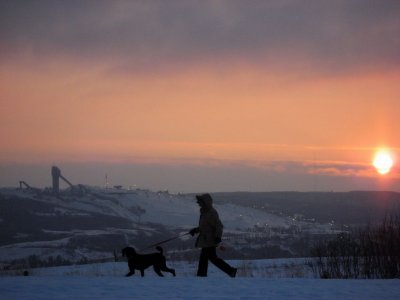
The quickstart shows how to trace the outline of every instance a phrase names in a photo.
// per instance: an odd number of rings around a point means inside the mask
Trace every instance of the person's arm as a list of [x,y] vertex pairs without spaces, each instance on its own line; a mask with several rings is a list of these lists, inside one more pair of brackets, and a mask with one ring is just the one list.
[[195,234],[199,233],[199,227],[194,227],[196,228],[192,228],[189,232],[190,235],[194,236]]

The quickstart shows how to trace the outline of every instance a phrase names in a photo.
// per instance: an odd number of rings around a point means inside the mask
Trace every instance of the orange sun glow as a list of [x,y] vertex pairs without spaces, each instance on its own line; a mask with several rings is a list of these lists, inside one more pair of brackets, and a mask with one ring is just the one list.
[[393,159],[389,151],[381,149],[375,155],[373,161],[373,165],[376,169],[378,173],[383,175],[389,173],[394,164]]

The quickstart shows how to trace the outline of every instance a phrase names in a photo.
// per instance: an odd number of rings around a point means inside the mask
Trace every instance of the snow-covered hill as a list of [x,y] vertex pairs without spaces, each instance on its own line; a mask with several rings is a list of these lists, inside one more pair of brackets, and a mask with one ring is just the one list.
[[[49,192],[9,189],[0,189],[0,235],[1,239],[0,250],[0,261],[9,261],[34,255],[44,259],[55,258],[74,261],[110,257],[115,249],[120,249],[128,244],[140,249],[152,244],[186,232],[198,224],[199,208],[193,195],[171,194],[167,192],[154,192],[147,190],[104,189],[96,187],[86,188],[84,192],[65,191],[56,196]],[[300,230],[319,232],[331,232],[329,225],[310,224],[287,217],[278,216],[256,209],[228,203],[214,204],[225,227],[225,242],[234,250],[236,245],[246,246],[250,252],[261,251],[256,249],[267,246],[260,244],[249,245],[248,238],[253,237],[254,241],[269,241],[268,247],[275,247],[276,256],[282,253],[289,256],[295,252],[288,246],[282,246],[280,240],[286,240],[289,233],[296,233]],[[168,244],[169,249],[184,252],[193,248],[194,240],[189,237],[178,239]],[[279,231],[271,231],[279,227]],[[277,241],[273,242],[274,236]]]
[[[146,190],[113,190],[96,188],[92,188],[88,194],[76,196],[66,194],[56,197],[49,195],[32,195],[16,190],[2,190],[3,197],[17,196],[58,206],[53,211],[46,214],[42,213],[41,216],[58,216],[62,215],[75,216],[89,215],[95,213],[125,218],[135,222],[139,221],[139,216],[142,222],[158,223],[163,225],[183,228],[196,226],[198,220],[199,208],[193,195],[177,195],[166,192],[153,192]],[[226,229],[244,229],[251,228],[255,225],[268,223],[272,226],[279,226],[286,227],[290,226],[291,221],[259,210],[231,204],[226,204],[220,205],[216,204],[215,206],[218,211]],[[140,208],[145,211],[141,214]]]

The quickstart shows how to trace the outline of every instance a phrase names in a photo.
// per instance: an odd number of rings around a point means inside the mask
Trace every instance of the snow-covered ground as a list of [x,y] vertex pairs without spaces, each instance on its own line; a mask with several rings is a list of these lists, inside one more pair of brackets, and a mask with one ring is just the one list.
[[[295,277],[310,278],[315,277],[311,269],[306,263],[310,259],[304,258],[286,258],[282,259],[246,260],[232,260],[228,262],[238,269],[238,277],[251,277],[274,278],[291,278]],[[120,277],[128,272],[127,262],[123,261],[118,262],[96,263],[91,264],[40,268],[35,268],[28,270],[31,276],[75,276],[91,277],[95,276],[100,277],[105,276]],[[191,277],[195,276],[197,268],[197,261],[172,261],[167,259],[167,265],[175,270],[179,277]],[[215,277],[224,278],[226,275],[210,264],[208,272],[210,276]],[[7,276],[21,275],[23,270],[11,270],[7,271],[0,271],[0,278]],[[145,272],[145,277],[158,277],[150,267]]]
[[0,279],[0,299],[7,299],[94,299],[98,300],[109,299],[150,299],[154,300],[161,299],[244,299],[302,299],[306,300],[319,299],[346,299],[353,300],[360,299],[383,300],[398,299],[400,294],[400,280],[332,280],[310,279],[276,279],[254,278],[218,278],[212,277],[204,278],[190,277],[162,278],[146,277],[142,278],[138,277],[129,278],[105,277],[57,276],[32,276],[30,277],[9,277]]
[[196,262],[189,263],[183,262],[167,262],[170,266],[176,268],[177,277],[172,277],[169,273],[163,278],[157,277],[151,269],[146,270],[145,277],[136,275],[128,278],[123,276],[127,271],[127,266],[125,262],[62,267],[37,269],[30,270],[30,276],[4,276],[0,276],[0,299],[94,299],[98,300],[109,299],[244,299],[358,299],[398,299],[400,294],[400,280],[325,280],[312,278],[311,273],[304,271],[301,275],[299,270],[306,268],[304,259],[244,261],[230,261],[229,263],[239,267],[238,278],[231,279],[211,265],[209,271],[209,278],[199,278],[195,277]]

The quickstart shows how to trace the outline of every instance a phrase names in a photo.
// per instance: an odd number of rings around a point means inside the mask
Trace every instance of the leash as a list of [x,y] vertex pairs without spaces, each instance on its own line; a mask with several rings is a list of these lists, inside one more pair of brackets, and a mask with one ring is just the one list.
[[190,234],[190,232],[185,232],[187,233],[181,234],[179,235],[162,241],[151,245],[141,249],[138,251],[143,251],[160,245],[171,241],[182,237]]

